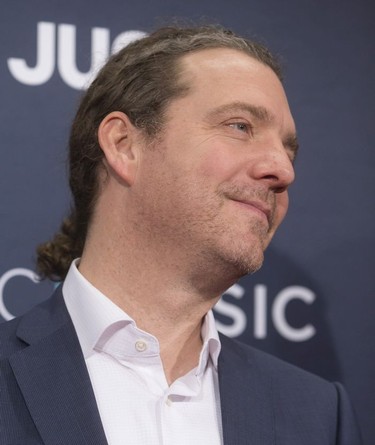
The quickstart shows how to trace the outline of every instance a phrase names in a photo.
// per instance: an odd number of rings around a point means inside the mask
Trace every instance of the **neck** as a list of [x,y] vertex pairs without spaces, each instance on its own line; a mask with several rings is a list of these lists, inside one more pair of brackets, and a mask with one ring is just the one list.
[[104,218],[91,226],[85,245],[80,264],[80,271],[91,283],[133,318],[139,327],[151,333],[161,340],[180,327],[183,332],[189,326],[198,326],[204,316],[218,300],[222,293],[240,277],[234,275],[230,276],[227,264],[216,270],[211,266],[216,262],[204,257],[192,257],[192,253],[165,238],[160,240],[151,233],[139,230],[139,225],[127,223],[125,215],[111,215],[111,224]]
[[[152,230],[144,230],[138,219],[132,217],[135,213],[130,204],[123,205],[127,212],[113,212],[113,208],[120,209],[121,199],[114,202],[107,199],[99,200],[97,215],[106,215],[108,217],[94,218],[87,237],[79,268],[86,279],[134,319],[139,328],[155,336],[159,341],[162,360],[167,378],[170,381],[197,365],[201,348],[201,326],[204,316],[218,300],[220,296],[238,277],[234,276],[229,278],[227,269],[211,270],[213,262],[206,258],[192,258],[191,252],[195,249],[184,249],[167,237],[156,237]],[[112,189],[108,196],[117,196]]]
[[[169,384],[182,375],[197,366],[202,345],[201,336],[201,324],[205,315],[217,301],[221,294],[219,288],[209,291],[200,289],[192,283],[192,279],[187,279],[185,265],[177,264],[172,265],[168,256],[159,251],[155,257],[138,242],[135,249],[129,242],[125,243],[118,239],[110,246],[107,240],[117,239],[108,235],[103,243],[93,236],[88,238],[79,266],[80,272],[98,289],[135,320],[139,328],[155,336],[159,341],[161,358],[167,380]],[[202,275],[202,280],[195,279],[196,282],[207,282]],[[130,235],[126,240],[133,239]],[[122,256],[120,252],[127,252]],[[147,251],[147,255],[142,254]]]

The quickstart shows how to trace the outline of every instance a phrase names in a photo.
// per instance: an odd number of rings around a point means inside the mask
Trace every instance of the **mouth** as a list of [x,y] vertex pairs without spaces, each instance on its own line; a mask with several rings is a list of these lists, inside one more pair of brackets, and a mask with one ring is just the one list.
[[246,209],[266,221],[269,226],[271,226],[272,216],[272,212],[270,206],[265,203],[261,201],[244,200],[238,199],[232,199],[232,201],[239,205],[246,210]]

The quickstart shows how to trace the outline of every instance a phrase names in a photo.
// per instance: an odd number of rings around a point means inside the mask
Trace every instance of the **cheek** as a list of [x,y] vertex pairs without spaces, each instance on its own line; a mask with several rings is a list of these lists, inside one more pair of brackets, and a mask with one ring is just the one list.
[[203,177],[216,179],[219,182],[224,182],[231,178],[233,174],[236,169],[235,168],[233,156],[229,156],[225,153],[219,148],[212,153],[206,154],[202,156],[197,165],[197,173]]

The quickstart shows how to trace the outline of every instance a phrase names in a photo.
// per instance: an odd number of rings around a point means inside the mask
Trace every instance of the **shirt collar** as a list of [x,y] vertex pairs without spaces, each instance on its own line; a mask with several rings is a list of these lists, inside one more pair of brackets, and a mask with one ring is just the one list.
[[94,353],[94,349],[102,334],[112,325],[116,326],[129,324],[135,322],[130,317],[95,287],[79,272],[78,267],[79,260],[75,259],[71,265],[63,285],[63,295],[69,313],[71,317],[79,339],[85,359]]
[[[133,337],[147,337],[153,345],[153,356],[159,347],[157,339],[152,335],[138,329],[134,320],[88,281],[78,270],[79,259],[75,259],[71,265],[63,286],[63,296],[77,334],[85,359],[89,358],[97,350],[103,350],[107,342],[111,342],[113,336],[117,337],[117,333],[125,327],[128,334],[119,336],[123,338],[128,337],[122,348],[124,353],[131,342],[133,346]],[[209,311],[204,318],[202,325],[201,334],[203,344],[197,369],[197,375],[202,375],[210,358],[216,370],[221,346],[212,311]]]
[[203,321],[201,332],[201,334],[203,345],[200,357],[198,369],[198,373],[203,373],[208,357],[210,357],[215,368],[217,370],[218,363],[218,359],[221,349],[221,345],[213,313],[211,309],[206,315]]

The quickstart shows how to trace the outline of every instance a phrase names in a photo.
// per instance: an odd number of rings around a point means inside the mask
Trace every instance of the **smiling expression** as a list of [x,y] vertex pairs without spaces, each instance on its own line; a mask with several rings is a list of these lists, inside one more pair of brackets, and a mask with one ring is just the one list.
[[160,241],[159,247],[186,266],[187,261],[194,267],[206,268],[207,272],[214,269],[240,276],[258,269],[262,265],[264,251],[285,215],[288,207],[287,189],[294,179],[293,161],[298,150],[294,124],[282,85],[271,69],[240,51],[219,48],[200,51],[184,56],[181,61],[182,70],[181,81],[189,84],[189,92],[183,97],[172,100],[167,109],[164,128],[153,149],[143,151],[134,190],[138,200],[143,229]]

